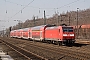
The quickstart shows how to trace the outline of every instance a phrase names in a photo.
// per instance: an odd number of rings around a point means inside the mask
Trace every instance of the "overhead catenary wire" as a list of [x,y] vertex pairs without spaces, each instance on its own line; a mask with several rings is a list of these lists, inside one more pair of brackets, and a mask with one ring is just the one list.
[[18,13],[22,12],[23,8],[24,9],[32,3],[35,1],[33,0],[29,3],[19,11],[10,18],[12,18],[18,14]]
[[59,9],[66,6],[70,5],[79,1],[81,0],[76,0],[72,2],[71,2],[60,7],[57,8]]
[[[69,3],[59,7],[49,8],[38,7],[32,6],[27,6],[30,7],[38,9],[58,9],[56,8],[60,9],[61,8],[69,5],[77,2],[81,0],[76,0],[74,1]],[[26,6],[28,5],[19,4],[14,2],[8,1],[6,1],[6,2],[18,5],[22,6]]]
[[[48,12],[52,11],[56,9],[57,11],[62,8],[69,5],[77,2],[81,0],[76,0],[67,4],[64,5],[60,7],[48,8],[39,7],[29,6],[22,4],[20,4],[13,2],[5,0],[6,2],[18,5],[22,6],[29,7],[37,9],[39,9],[39,13],[40,15],[40,10],[43,9],[44,10],[48,9],[51,10],[46,12]],[[15,14],[16,15],[20,12],[21,12],[21,14],[23,9],[20,10],[20,11]],[[57,13],[59,13],[58,11]],[[13,14],[13,16],[14,16],[14,15]],[[11,16],[11,18],[12,18],[12,17]]]
[[[22,10],[26,8],[26,7],[30,7],[39,9],[39,15],[40,13],[41,8],[42,9],[46,10],[47,9],[52,9],[49,11],[47,11],[47,13],[56,9],[57,9],[57,11],[61,8],[62,8],[69,5],[77,2],[81,0],[76,0],[67,4],[64,5],[60,7],[49,8],[45,8],[39,7],[29,6],[29,4],[30,4],[35,0],[32,1],[27,5],[20,4],[13,2],[5,0],[7,2],[12,3],[17,5],[24,6],[22,9],[12,16],[10,18],[14,17],[15,16],[20,12],[22,13]],[[6,12],[7,14],[7,9]]]
[[54,8],[51,10],[47,12],[49,12],[54,10],[57,9],[57,11],[62,8],[72,4],[77,2],[81,0],[76,0],[72,2],[71,2],[60,7]]

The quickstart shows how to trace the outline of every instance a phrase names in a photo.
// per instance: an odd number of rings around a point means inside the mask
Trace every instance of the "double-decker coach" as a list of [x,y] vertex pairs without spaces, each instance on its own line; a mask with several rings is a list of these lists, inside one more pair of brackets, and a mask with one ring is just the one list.
[[11,31],[10,33],[10,37],[13,37],[14,35],[14,31]]
[[31,29],[31,39],[39,40],[43,41],[41,40],[45,40],[45,30],[47,27],[56,26],[54,25],[41,25],[43,26],[39,26],[33,27]]
[[22,38],[22,33],[23,29],[18,29],[20,30],[16,30],[16,37],[18,38]]
[[23,28],[25,29],[21,29],[23,30],[22,33],[22,38],[25,39],[29,39],[29,34],[30,36],[29,31],[30,28]]
[[31,29],[31,39],[39,40],[43,40],[44,38],[45,31],[44,33],[44,31],[46,27],[46,25],[41,25],[43,26],[39,26],[33,27]]
[[12,30],[10,33],[10,37],[17,37],[17,30]]

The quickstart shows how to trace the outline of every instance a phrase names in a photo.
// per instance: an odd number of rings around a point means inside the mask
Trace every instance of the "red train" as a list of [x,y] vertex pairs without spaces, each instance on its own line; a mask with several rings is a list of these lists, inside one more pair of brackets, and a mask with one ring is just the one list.
[[58,42],[59,45],[61,45],[65,43],[66,43],[70,44],[75,42],[75,36],[73,27],[69,26],[62,26],[48,25],[41,25],[43,26],[39,26],[28,28],[16,30],[11,31],[10,33],[10,37],[14,37],[26,39],[30,39],[42,41],[50,41],[54,43],[54,42]]

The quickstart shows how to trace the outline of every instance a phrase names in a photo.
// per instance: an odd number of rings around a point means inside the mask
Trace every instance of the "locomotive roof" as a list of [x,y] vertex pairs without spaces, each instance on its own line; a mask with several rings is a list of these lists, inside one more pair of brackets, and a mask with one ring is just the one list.
[[74,28],[71,26],[51,26],[53,27],[48,27],[45,29],[56,29],[60,27],[65,28]]

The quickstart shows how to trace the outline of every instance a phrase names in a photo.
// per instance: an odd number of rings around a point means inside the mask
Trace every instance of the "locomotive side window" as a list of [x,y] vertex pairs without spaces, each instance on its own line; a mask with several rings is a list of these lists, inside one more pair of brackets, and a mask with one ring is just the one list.
[[60,33],[60,28],[59,31]]
[[31,34],[29,31],[29,36]]
[[73,27],[63,27],[63,32],[73,32]]

